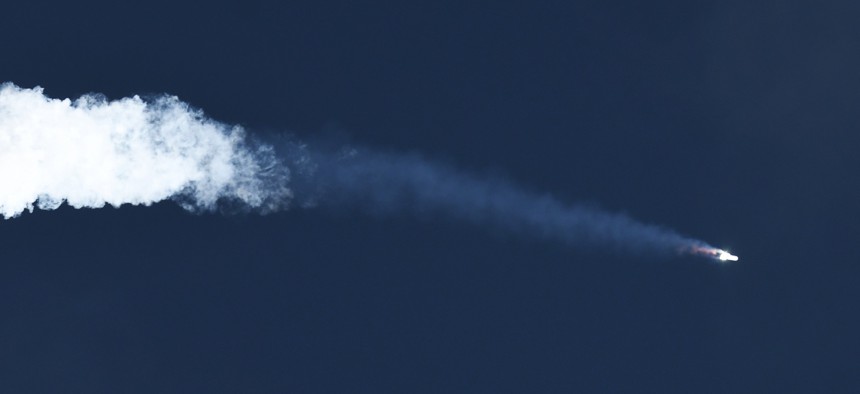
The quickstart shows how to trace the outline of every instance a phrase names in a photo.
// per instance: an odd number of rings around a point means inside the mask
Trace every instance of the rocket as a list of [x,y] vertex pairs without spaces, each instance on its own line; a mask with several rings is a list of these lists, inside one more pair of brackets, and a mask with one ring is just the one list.
[[738,261],[738,256],[732,254],[727,251],[718,249],[716,252],[717,252],[716,258],[720,260],[721,261]]
[[730,262],[738,261],[739,257],[728,252],[728,251],[716,248],[706,246],[704,247],[695,247],[692,249],[692,253],[697,254],[708,256],[721,262],[725,262],[732,261]]

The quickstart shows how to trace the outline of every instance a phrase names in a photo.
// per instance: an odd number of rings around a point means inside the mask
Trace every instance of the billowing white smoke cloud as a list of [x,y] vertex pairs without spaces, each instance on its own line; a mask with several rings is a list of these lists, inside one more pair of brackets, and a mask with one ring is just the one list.
[[166,96],[147,102],[136,96],[111,102],[97,95],[85,95],[73,101],[45,97],[41,88],[24,89],[8,83],[0,86],[0,214],[9,219],[35,207],[52,210],[65,202],[74,207],[102,207],[106,205],[139,204],[147,205],[172,197],[189,209],[214,209],[219,201],[232,200],[263,211],[277,209],[289,200],[286,168],[277,164],[275,155],[268,146],[250,146],[242,129],[213,121],[174,97]]

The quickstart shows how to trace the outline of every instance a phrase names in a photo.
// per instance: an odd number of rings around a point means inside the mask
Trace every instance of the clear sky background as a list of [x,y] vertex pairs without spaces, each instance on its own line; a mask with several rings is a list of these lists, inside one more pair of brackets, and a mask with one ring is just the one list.
[[135,393],[534,392],[856,392],[858,385],[858,240],[860,59],[860,7],[853,1],[462,2],[271,2],[247,1],[132,5],[108,3],[5,4],[0,12],[0,79],[26,87],[40,85],[54,98],[99,91],[111,98],[168,92],[204,110],[212,118],[243,125],[255,135],[291,134],[305,140],[335,133],[359,144],[393,152],[419,152],[471,172],[494,174],[565,201],[597,205],[731,249],[742,261],[725,267],[697,258],[664,259],[597,248],[575,248],[452,220],[404,215],[382,217],[354,210],[296,210],[270,215],[193,215],[169,202],[150,207],[38,212],[0,223],[0,392]]

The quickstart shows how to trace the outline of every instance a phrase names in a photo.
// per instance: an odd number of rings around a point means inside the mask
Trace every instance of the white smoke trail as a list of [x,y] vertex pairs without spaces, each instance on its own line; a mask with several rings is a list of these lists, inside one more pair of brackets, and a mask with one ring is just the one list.
[[[304,207],[324,204],[355,205],[377,212],[441,214],[506,230],[572,244],[602,245],[618,251],[698,254],[726,261],[737,256],[660,227],[644,224],[627,217],[590,208],[566,204],[548,196],[530,193],[511,183],[484,179],[413,156],[347,150],[335,154],[312,150],[303,144],[283,143],[279,154],[270,145],[250,143],[242,128],[215,122],[171,95],[147,101],[136,96],[110,102],[100,95],[85,95],[73,101],[47,98],[41,88],[25,89],[9,83],[0,85],[0,215],[8,219],[35,208],[54,209],[65,203],[75,208],[150,204],[170,198],[190,210],[212,210],[227,203],[263,212],[285,209],[294,198]],[[292,180],[288,165],[294,168]]]
[[213,121],[174,97],[166,96],[147,102],[136,96],[111,102],[97,95],[85,95],[74,101],[51,99],[45,96],[41,88],[25,89],[7,83],[0,86],[0,214],[9,219],[35,207],[54,210],[64,202],[75,208],[149,204],[173,197],[190,209],[213,209],[219,200],[234,200],[261,210],[277,209],[289,200],[288,173],[284,167],[276,165],[276,159],[269,146],[252,147],[246,141],[243,130]]

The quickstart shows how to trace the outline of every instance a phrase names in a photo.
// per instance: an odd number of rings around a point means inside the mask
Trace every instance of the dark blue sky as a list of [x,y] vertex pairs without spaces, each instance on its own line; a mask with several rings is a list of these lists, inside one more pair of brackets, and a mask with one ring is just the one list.
[[132,393],[513,392],[856,392],[859,385],[857,294],[860,181],[856,178],[860,95],[860,6],[850,1],[588,2],[409,2],[375,3],[218,1],[207,4],[86,5],[79,2],[4,5],[0,19],[0,79],[28,87],[40,84],[54,98],[99,91],[111,97],[164,92],[174,93],[219,120],[243,125],[258,135],[289,133],[307,139],[336,132],[359,144],[393,152],[419,152],[472,172],[493,174],[566,201],[599,205],[733,250],[742,257],[738,265],[718,266],[701,259],[668,259],[569,247],[445,219],[369,215],[358,211],[297,210],[266,216],[191,215],[169,202],[150,207],[40,212],[0,223],[4,254],[0,266],[0,386],[4,392]]

